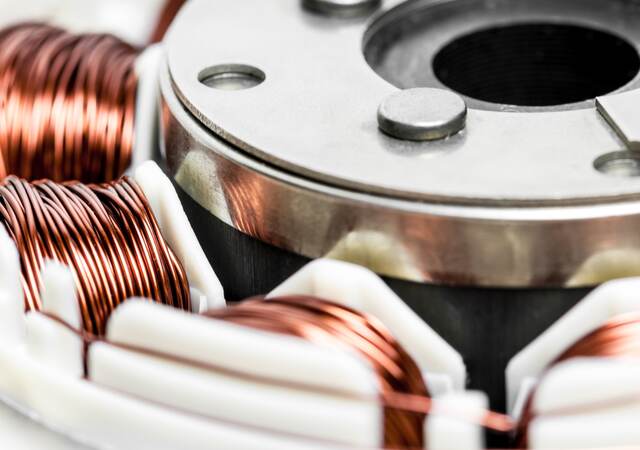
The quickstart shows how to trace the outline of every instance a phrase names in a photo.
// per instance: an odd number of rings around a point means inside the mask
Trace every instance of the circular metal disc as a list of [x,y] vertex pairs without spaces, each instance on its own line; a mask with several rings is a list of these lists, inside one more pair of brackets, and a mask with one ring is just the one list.
[[[452,1],[385,2],[380,15],[370,23],[363,19],[334,19],[307,11],[298,0],[267,2],[263,0],[191,0],[182,11],[167,37],[168,63],[175,90],[185,106],[211,131],[244,151],[282,169],[330,185],[397,198],[455,204],[500,205],[536,205],[581,204],[636,197],[640,189],[640,177],[626,178],[607,176],[594,168],[594,161],[602,155],[624,149],[625,144],[598,113],[592,101],[554,108],[473,107],[468,110],[465,129],[448,139],[431,142],[411,142],[390,137],[378,130],[377,111],[382,101],[399,90],[374,72],[363,57],[363,43],[379,28],[422,8],[427,21],[433,12],[428,45],[436,49],[459,35],[499,21],[565,21],[600,28],[605,21],[611,32],[631,37],[634,43],[640,42],[640,10],[627,0],[599,1],[515,0],[496,3],[489,13],[471,14],[487,6],[485,0],[463,1],[470,14],[458,19],[448,14]],[[252,89],[229,91],[210,88],[198,81],[198,75],[208,67],[237,63],[263,71],[266,80]]]
[[384,100],[378,111],[378,122],[381,129],[388,134],[401,139],[417,141],[426,141],[443,139],[459,132],[464,126],[467,109],[465,103],[459,95],[447,90],[428,88],[415,88],[401,91],[390,96]]

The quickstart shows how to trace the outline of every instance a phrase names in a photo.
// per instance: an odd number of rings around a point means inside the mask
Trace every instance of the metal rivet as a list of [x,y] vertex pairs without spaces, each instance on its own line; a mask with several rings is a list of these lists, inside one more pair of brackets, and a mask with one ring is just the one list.
[[334,16],[347,17],[358,16],[367,13],[380,6],[382,0],[301,0],[304,7],[310,10],[324,14]]
[[390,135],[400,139],[418,141],[425,141],[442,139],[457,133],[465,127],[467,108],[463,99],[455,93],[447,90],[430,88],[416,88],[405,90],[392,94],[383,101],[378,110],[378,123],[381,130]]

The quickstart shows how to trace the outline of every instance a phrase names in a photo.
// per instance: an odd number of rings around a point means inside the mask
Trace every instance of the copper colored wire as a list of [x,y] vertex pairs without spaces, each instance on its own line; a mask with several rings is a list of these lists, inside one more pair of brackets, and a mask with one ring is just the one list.
[[[257,329],[299,337],[328,347],[339,348],[349,347],[366,358],[372,365],[378,377],[382,396],[389,392],[412,394],[422,397],[427,397],[427,389],[419,369],[413,360],[381,323],[374,318],[337,304],[310,297],[299,296],[265,300],[248,300],[234,307],[207,312],[207,316]],[[384,443],[386,448],[419,448],[423,446],[423,428],[424,414],[404,411],[393,408],[384,408]]]
[[41,310],[40,273],[46,259],[56,260],[70,267],[73,272],[84,330],[102,336],[108,316],[119,304],[131,297],[143,297],[185,310],[190,310],[190,292],[184,269],[162,236],[157,222],[143,193],[134,181],[126,177],[118,181],[99,185],[86,185],[78,182],[56,183],[45,179],[31,183],[10,175],[0,185],[0,221],[16,244],[20,258],[26,310]]
[[0,33],[0,179],[12,174],[31,180],[46,178],[56,181],[78,180],[86,182],[102,182],[117,179],[129,165],[134,141],[134,123],[137,82],[135,67],[138,50],[111,35],[97,34],[75,35],[55,27],[43,24],[26,23],[3,29]]
[[156,43],[162,41],[167,31],[181,7],[185,4],[187,0],[167,0],[163,9],[160,15],[155,29],[150,40],[151,43]]
[[[384,409],[384,448],[424,448],[423,426],[425,415],[432,411],[432,402],[418,366],[383,324],[375,318],[338,304],[317,298],[305,296],[295,296],[268,299],[251,299],[234,306],[206,312],[209,317],[261,330],[299,337],[331,348],[348,348],[360,354],[370,362],[376,373],[380,384],[380,399]],[[480,424],[499,431],[511,431],[512,425],[506,416],[487,411]],[[461,418],[468,417],[470,421],[479,421],[463,411],[451,411],[452,415]]]
[[[258,297],[227,308],[206,311],[203,316],[257,329],[299,337],[333,348],[351,348],[370,361],[379,378],[381,390],[379,399],[385,410],[385,448],[409,450],[423,448],[423,421],[425,416],[433,413],[433,404],[417,366],[392,336],[385,326],[375,319],[338,304],[312,297],[296,296],[266,300]],[[175,354],[122,343],[113,343],[84,330],[77,330],[56,316],[44,313],[49,317],[81,337],[87,346],[99,342],[125,350],[190,366],[256,381],[268,382],[335,395],[350,395],[337,389],[321,389],[317,387],[255,377],[228,368],[205,363]],[[438,414],[475,424],[497,432],[511,432],[515,428],[509,416],[487,410],[445,409],[439,407]],[[184,414],[192,414],[191,410],[183,410]],[[356,395],[356,399],[366,400]]]
[[[570,347],[549,366],[551,367],[574,358],[586,357],[629,358],[640,358],[640,313],[630,313],[614,317],[599,328],[580,339]],[[523,413],[519,427],[517,440],[519,448],[527,448],[528,442],[528,428],[535,416],[533,409],[534,392],[529,398]],[[625,399],[636,403],[639,399]],[[621,403],[613,400],[611,405],[616,404]],[[592,407],[608,406],[600,404]]]

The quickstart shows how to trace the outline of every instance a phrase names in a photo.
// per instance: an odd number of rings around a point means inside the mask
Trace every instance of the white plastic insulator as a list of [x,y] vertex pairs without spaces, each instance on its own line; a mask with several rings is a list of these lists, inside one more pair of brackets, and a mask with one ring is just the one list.
[[283,283],[269,294],[267,298],[290,295],[311,295],[340,303],[373,316],[383,322],[416,362],[424,374],[434,373],[448,375],[451,379],[454,387],[459,390],[463,389],[466,381],[466,369],[461,356],[441,337],[421,319],[372,271],[354,264],[326,259],[319,259],[306,266]]
[[477,450],[484,449],[484,429],[479,425],[488,407],[488,399],[485,394],[478,392],[467,392],[463,393],[454,393],[438,397],[434,402],[434,407],[431,414],[427,417],[426,425],[427,449],[432,450]]
[[[161,229],[163,235],[169,245],[183,265],[187,274],[190,286],[196,289],[206,298],[206,304],[209,308],[224,306],[226,302],[222,286],[211,266],[191,226],[185,213],[180,200],[170,180],[154,162],[148,161],[136,168],[134,178],[143,190]],[[202,301],[194,302],[194,304],[201,305]]]
[[508,364],[506,372],[508,401],[509,411],[513,412],[519,393],[523,386],[523,382],[529,378],[537,378],[568,348],[587,334],[595,330],[614,317],[626,313],[640,311],[640,278],[630,278],[608,282],[595,290],[514,357]]
[[1,340],[9,345],[17,345],[24,341],[25,335],[24,310],[24,297],[21,282],[20,262],[18,252],[14,242],[7,233],[4,226],[0,225],[0,336]]

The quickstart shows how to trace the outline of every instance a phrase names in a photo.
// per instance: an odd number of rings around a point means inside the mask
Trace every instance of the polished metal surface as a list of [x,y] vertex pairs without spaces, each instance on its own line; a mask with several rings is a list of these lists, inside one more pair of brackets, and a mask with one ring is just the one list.
[[625,142],[627,147],[632,150],[640,150],[640,121],[637,120],[640,116],[640,89],[635,91],[612,95],[596,99],[598,109],[600,112]]
[[333,16],[342,17],[351,17],[369,13],[381,4],[381,0],[301,0],[303,5],[310,10]]
[[[309,257],[330,256],[363,264],[383,274],[406,280],[452,285],[534,287],[551,286],[588,286],[614,277],[640,275],[640,201],[612,201],[605,204],[556,207],[510,207],[449,205],[412,201],[340,188],[285,171],[239,149],[210,131],[187,110],[174,92],[167,70],[162,73],[163,111],[163,140],[168,165],[178,184],[205,209],[226,223],[247,234],[275,246]],[[604,179],[621,180],[601,173],[591,166],[592,171]]]
[[457,94],[448,90],[429,88],[414,88],[400,91],[391,95],[383,101],[378,111],[378,123],[381,130],[394,137],[401,139],[417,141],[429,141],[442,139],[454,135],[464,128],[467,110],[464,100]]
[[223,64],[209,67],[201,71],[198,77],[199,81],[204,85],[210,88],[229,91],[249,89],[259,85],[265,80],[265,74],[257,68],[248,65],[230,64]]
[[[297,0],[266,2],[262,0],[192,0],[184,8],[167,37],[168,62],[175,90],[190,112],[215,135],[267,164],[298,176],[350,191],[432,203],[492,207],[583,205],[639,199],[640,177],[609,177],[594,168],[594,161],[608,153],[625,150],[625,142],[596,109],[594,99],[543,107],[524,107],[488,103],[465,97],[469,109],[464,130],[448,139],[432,142],[402,141],[379,132],[375,113],[383,100],[399,89],[388,81],[408,83],[401,88],[418,86],[444,88],[431,69],[431,59],[440,49],[460,36],[490,25],[510,23],[570,23],[578,33],[607,29],[608,43],[622,37],[635,50],[640,42],[640,11],[635,0],[441,0],[386,1],[372,18],[334,19],[306,11]],[[251,89],[232,92],[208,88],[197,80],[202,69],[221,64],[246,64],[264,72],[266,81]],[[638,75],[630,74],[630,80],[615,92],[628,92],[638,88]],[[595,52],[597,39],[578,41],[574,41],[605,58],[607,51]],[[610,68],[595,58],[585,74]],[[398,81],[397,73],[410,77]]]
[[636,177],[640,176],[640,152],[634,151],[620,151],[618,152],[614,152],[604,155],[596,160],[594,163],[594,167],[601,172],[610,176],[625,177]]

